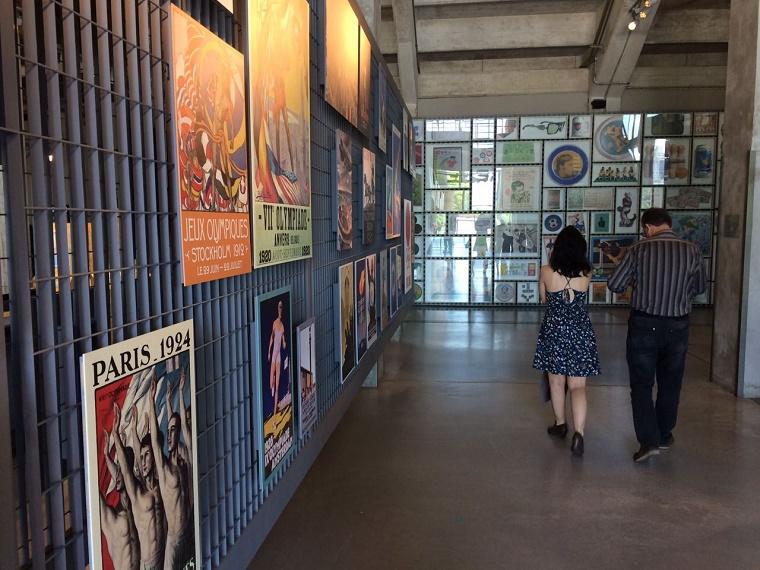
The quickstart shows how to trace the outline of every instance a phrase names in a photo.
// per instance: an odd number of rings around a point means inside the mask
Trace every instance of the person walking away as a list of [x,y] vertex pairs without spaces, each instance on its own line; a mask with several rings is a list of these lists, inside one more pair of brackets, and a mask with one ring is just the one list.
[[601,374],[596,338],[587,309],[586,299],[591,277],[592,269],[587,256],[587,244],[581,233],[575,227],[565,227],[557,237],[550,258],[549,264],[541,268],[539,287],[541,300],[547,307],[539,334],[533,367],[548,373],[552,406],[556,422],[546,430],[551,435],[564,439],[568,431],[565,419],[565,407],[566,385],[569,389],[575,432],[572,439],[571,450],[574,456],[582,456],[584,452],[584,437],[587,409],[586,378]]
[[[629,370],[634,428],[640,447],[633,457],[635,462],[642,462],[673,446],[674,438],[672,433],[676,424],[680,393],[688,348],[689,318],[694,297],[706,291],[706,276],[700,249],[696,244],[680,239],[672,230],[672,218],[666,210],[659,208],[646,210],[641,218],[644,238],[628,250],[620,263],[608,280],[608,289],[620,294],[633,286],[626,350]],[[657,383],[657,400],[653,404],[652,395],[655,378]]]

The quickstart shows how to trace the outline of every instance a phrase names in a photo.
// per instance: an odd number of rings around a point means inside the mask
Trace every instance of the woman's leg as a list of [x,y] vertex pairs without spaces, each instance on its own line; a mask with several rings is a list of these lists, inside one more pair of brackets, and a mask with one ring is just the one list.
[[573,419],[575,430],[582,435],[584,435],[587,411],[586,384],[586,377],[569,377],[568,381],[570,393]]
[[552,406],[555,416],[556,425],[561,425],[565,423],[565,385],[566,377],[562,375],[558,375],[549,373],[549,380]]

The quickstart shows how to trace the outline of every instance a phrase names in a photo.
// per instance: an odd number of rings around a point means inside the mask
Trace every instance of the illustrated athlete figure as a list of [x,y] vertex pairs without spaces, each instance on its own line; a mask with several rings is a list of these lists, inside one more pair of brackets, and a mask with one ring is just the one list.
[[[179,460],[179,453],[176,449],[178,442],[178,433],[174,438],[175,453],[166,458],[163,452],[163,443],[159,438],[159,429],[155,401],[157,386],[157,378],[154,370],[151,384],[149,406],[147,417],[150,427],[150,443],[156,465],[154,470],[157,474],[158,486],[163,501],[167,524],[166,535],[166,543],[163,566],[164,570],[174,570],[182,567],[190,555],[188,551],[192,551],[192,520],[189,507],[190,503],[188,496],[189,487],[184,484],[182,475],[183,467],[172,459],[172,456]],[[171,435],[173,421],[176,430],[181,422],[178,414],[170,420],[169,431]]]
[[270,390],[274,399],[273,413],[275,417],[278,409],[279,397],[279,388],[281,372],[281,353],[282,349],[286,349],[285,330],[283,322],[284,304],[280,300],[277,305],[278,315],[277,319],[273,322],[268,351],[268,361],[270,364]]
[[113,439],[116,447],[116,454],[119,465],[123,466],[122,472],[125,488],[131,504],[134,521],[140,545],[140,570],[158,570],[163,567],[165,541],[164,508],[156,474],[153,451],[150,442],[150,438],[146,435],[140,442],[139,457],[141,480],[137,479],[129,467],[125,448],[118,434],[121,416],[121,411],[118,404],[114,403],[114,423],[112,433],[117,434]]
[[[115,490],[119,493],[120,503],[114,508],[107,504],[103,495],[99,494],[101,521],[101,528],[106,538],[109,554],[115,569],[136,570],[140,569],[140,552],[139,541],[129,498],[124,488],[124,479],[121,472],[122,468],[131,472],[131,465],[116,465],[109,456],[110,436],[104,429],[104,454],[106,465],[115,484]],[[127,459],[133,459],[134,455],[130,449],[128,454],[132,456]],[[119,434],[114,431],[114,438],[120,438]]]
[[[190,485],[192,477],[192,446],[190,416],[189,411],[186,407],[184,399],[185,377],[185,368],[180,371],[179,391],[178,395],[179,403],[179,413],[175,413],[172,408],[171,400],[172,392],[167,393],[166,402],[168,422],[168,437],[169,457],[172,462],[181,467],[182,484],[186,490],[185,494],[191,507],[193,502],[193,496]],[[183,440],[179,438],[180,432]]]

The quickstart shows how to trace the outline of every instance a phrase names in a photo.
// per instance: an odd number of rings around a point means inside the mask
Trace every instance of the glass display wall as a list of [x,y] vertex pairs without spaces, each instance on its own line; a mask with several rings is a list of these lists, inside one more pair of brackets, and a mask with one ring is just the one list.
[[573,225],[585,235],[594,272],[588,300],[595,304],[628,304],[630,292],[619,295],[608,292],[605,281],[628,248],[640,238],[640,212],[651,207],[666,207],[673,215],[675,232],[701,246],[710,281],[707,292],[696,300],[700,304],[710,304],[714,274],[715,211],[718,205],[723,114],[715,112],[527,116],[518,117],[428,120],[415,122],[415,183],[414,192],[415,236],[414,287],[417,304],[502,305],[532,305],[538,303],[538,276],[541,265],[547,262],[557,234],[567,225]]

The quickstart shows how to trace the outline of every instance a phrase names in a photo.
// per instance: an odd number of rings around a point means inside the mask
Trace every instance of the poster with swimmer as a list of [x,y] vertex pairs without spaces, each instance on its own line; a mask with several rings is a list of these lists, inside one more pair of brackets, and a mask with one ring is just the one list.
[[193,321],[189,320],[84,354],[81,358],[82,399],[85,442],[90,564],[94,570],[116,570],[136,568],[182,569],[199,567],[201,558],[198,477]]
[[255,310],[257,345],[258,381],[257,399],[259,444],[259,479],[263,486],[267,485],[294,448],[295,425],[293,407],[292,361],[293,347],[291,337],[292,323],[290,286],[257,296]]

